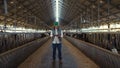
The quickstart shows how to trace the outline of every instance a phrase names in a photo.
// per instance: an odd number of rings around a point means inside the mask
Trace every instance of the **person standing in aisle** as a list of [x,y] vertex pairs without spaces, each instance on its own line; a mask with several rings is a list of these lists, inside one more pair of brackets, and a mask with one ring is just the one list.
[[59,63],[62,63],[62,50],[61,52],[62,48],[62,41],[63,33],[60,27],[59,26],[58,22],[55,22],[54,25],[54,27],[51,32],[52,41],[53,55],[52,54],[53,62],[54,63],[56,59],[56,50],[58,50],[58,53]]

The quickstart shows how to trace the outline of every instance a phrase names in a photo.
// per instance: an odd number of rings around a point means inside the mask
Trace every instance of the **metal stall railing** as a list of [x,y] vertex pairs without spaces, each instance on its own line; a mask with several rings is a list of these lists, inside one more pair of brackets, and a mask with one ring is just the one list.
[[83,41],[70,37],[66,36],[65,38],[74,45],[78,48],[85,54],[93,60],[102,68],[120,68],[120,55],[119,54],[115,54],[107,50],[97,46]]
[[42,35],[44,34],[38,33],[0,33],[0,53],[2,53],[11,49],[15,48],[24,44],[32,41],[43,37]]
[[[74,35],[77,35],[77,37],[75,38],[86,41],[87,42],[89,42],[103,48],[110,50],[110,51],[114,48],[115,48],[119,51],[117,52],[120,52],[120,41],[119,43],[120,39],[120,33],[115,32],[117,33],[110,33],[105,32],[101,33],[80,33],[82,34],[76,33],[78,34],[73,34],[72,38],[73,36],[75,39]],[[69,36],[68,34],[67,36]]]
[[13,49],[8,51],[1,54],[0,55],[0,68],[17,68],[17,66],[21,63],[30,55],[35,51],[48,40],[49,40],[49,37],[43,37],[45,38],[38,39],[29,43],[25,44],[24,45]]

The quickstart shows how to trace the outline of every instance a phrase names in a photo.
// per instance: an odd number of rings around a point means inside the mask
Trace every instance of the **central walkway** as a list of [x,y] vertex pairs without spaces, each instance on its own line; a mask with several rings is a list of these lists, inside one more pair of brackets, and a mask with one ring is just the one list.
[[67,41],[68,40],[63,39],[62,53],[63,59],[63,64],[59,64],[59,60],[57,59],[55,63],[56,64],[52,64],[52,53],[51,40],[50,40],[43,45],[34,53],[23,62],[18,68],[99,68],[95,63],[88,58],[75,47]]

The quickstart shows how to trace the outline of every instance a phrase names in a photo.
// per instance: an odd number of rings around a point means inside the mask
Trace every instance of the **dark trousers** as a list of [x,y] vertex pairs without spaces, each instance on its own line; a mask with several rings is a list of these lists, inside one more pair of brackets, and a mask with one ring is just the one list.
[[59,44],[52,44],[53,50],[53,60],[57,59],[56,58],[56,48],[58,51],[58,57],[60,61],[62,58],[61,50],[62,46],[61,43]]

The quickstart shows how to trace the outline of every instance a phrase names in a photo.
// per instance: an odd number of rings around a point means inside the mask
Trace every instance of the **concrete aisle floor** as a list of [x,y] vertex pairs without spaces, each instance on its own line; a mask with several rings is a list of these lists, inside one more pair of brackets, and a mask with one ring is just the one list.
[[52,64],[52,51],[51,40],[50,40],[43,45],[34,53],[29,57],[19,66],[17,67],[20,68],[99,68],[95,63],[88,58],[75,47],[67,41],[64,39],[63,38],[62,52],[63,60],[63,64],[59,64],[59,60],[57,58],[55,64]]

